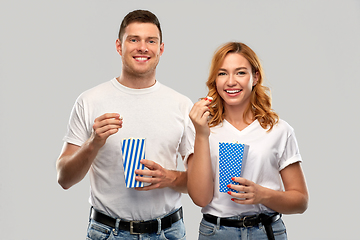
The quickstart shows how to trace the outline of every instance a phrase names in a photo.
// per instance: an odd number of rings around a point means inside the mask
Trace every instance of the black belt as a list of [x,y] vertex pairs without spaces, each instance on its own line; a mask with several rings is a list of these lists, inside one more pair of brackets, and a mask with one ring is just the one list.
[[[157,218],[152,220],[144,221],[129,221],[121,220],[119,223],[119,229],[124,231],[128,231],[132,234],[155,233],[158,231],[158,222]],[[101,223],[108,226],[112,228],[116,228],[116,219],[100,212],[92,208],[90,217],[97,222]],[[172,224],[183,218],[182,206],[175,212],[171,214],[160,219],[161,223],[161,231],[172,226]]]
[[[281,216],[279,213],[275,213],[272,215],[260,214],[256,215],[246,216],[239,220],[233,219],[224,218],[220,218],[220,225],[224,226],[241,228],[242,227],[253,227],[258,226],[261,222],[264,226],[269,240],[273,240],[274,238],[273,232],[271,224],[281,218]],[[203,218],[207,221],[211,223],[216,224],[218,223],[218,217],[208,214],[203,214]]]

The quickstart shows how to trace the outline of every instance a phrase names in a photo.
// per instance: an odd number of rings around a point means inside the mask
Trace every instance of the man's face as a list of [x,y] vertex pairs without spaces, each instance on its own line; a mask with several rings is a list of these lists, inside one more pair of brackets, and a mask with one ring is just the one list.
[[126,27],[124,34],[120,42],[119,38],[116,43],[117,50],[122,57],[122,71],[125,73],[130,74],[135,76],[144,77],[150,76],[155,73],[155,69],[164,50],[164,45],[162,42],[160,45],[160,35],[157,26],[151,23],[147,23],[133,22]]

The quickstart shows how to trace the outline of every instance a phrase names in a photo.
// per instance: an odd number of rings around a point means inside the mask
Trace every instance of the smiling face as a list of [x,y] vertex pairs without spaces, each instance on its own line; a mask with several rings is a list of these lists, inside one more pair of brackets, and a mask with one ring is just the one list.
[[258,79],[258,71],[254,75],[252,72],[252,68],[248,60],[240,54],[236,53],[228,53],[225,57],[223,62],[217,74],[216,81],[216,88],[218,93],[223,100],[226,112],[232,109],[240,109],[243,111],[247,108],[250,102],[251,93],[252,89],[256,84]]
[[119,53],[122,57],[122,70],[124,75],[129,75],[137,77],[142,77],[155,78],[155,73],[156,67],[162,54],[164,50],[164,44],[160,42],[160,34],[157,26],[151,23],[147,23],[133,22],[126,27],[124,34],[121,40],[117,39],[116,43],[116,47]]

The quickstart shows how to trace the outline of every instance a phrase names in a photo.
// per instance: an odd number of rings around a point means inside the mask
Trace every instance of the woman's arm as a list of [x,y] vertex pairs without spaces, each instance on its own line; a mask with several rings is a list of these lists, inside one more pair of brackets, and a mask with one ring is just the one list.
[[262,204],[271,209],[280,213],[287,214],[303,213],[307,209],[309,196],[304,175],[300,163],[298,162],[288,166],[281,171],[280,174],[284,185],[285,191],[278,191],[263,187],[248,180],[243,178],[234,178],[235,181],[240,183],[240,185],[228,185],[233,189],[239,191],[239,193],[229,192],[230,195],[236,198],[231,199],[236,203],[243,204]]
[[214,188],[213,173],[210,156],[210,151],[209,140],[210,130],[207,123],[207,119],[209,115],[208,106],[212,100],[206,99],[200,101],[195,104],[190,112],[189,116],[193,123],[196,131],[194,148],[194,152],[188,159],[188,167],[187,172],[188,176],[187,184],[188,192],[194,203],[199,206],[203,207],[210,203],[213,197],[214,192]]

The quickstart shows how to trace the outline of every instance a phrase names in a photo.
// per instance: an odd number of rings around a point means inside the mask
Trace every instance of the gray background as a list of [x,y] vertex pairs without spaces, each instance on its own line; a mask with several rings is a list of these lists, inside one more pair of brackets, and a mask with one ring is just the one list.
[[[263,63],[267,78],[266,85],[271,86],[273,97],[273,107],[283,119],[295,128],[303,160],[303,166],[310,192],[310,204],[308,210],[302,215],[283,216],[287,226],[289,239],[358,239],[358,225],[354,218],[359,215],[358,172],[359,150],[359,82],[358,71],[360,64],[360,2],[353,0],[331,1],[326,0],[304,1],[218,1],[126,1],[104,0],[51,1],[1,0],[0,7],[1,36],[0,41],[1,112],[0,137],[0,238],[5,240],[72,239],[85,239],[89,208],[88,200],[89,182],[88,177],[67,191],[62,190],[56,181],[55,161],[60,152],[71,108],[78,95],[85,90],[119,75],[121,60],[114,48],[120,21],[130,11],[140,8],[152,10],[160,19],[164,34],[165,50],[158,67],[157,80],[190,97],[194,102],[206,94],[205,83],[212,54],[219,45],[232,40],[245,42],[257,52]],[[188,196],[184,195],[185,220],[189,240],[196,239],[198,226],[201,217],[200,209],[193,204]]]

